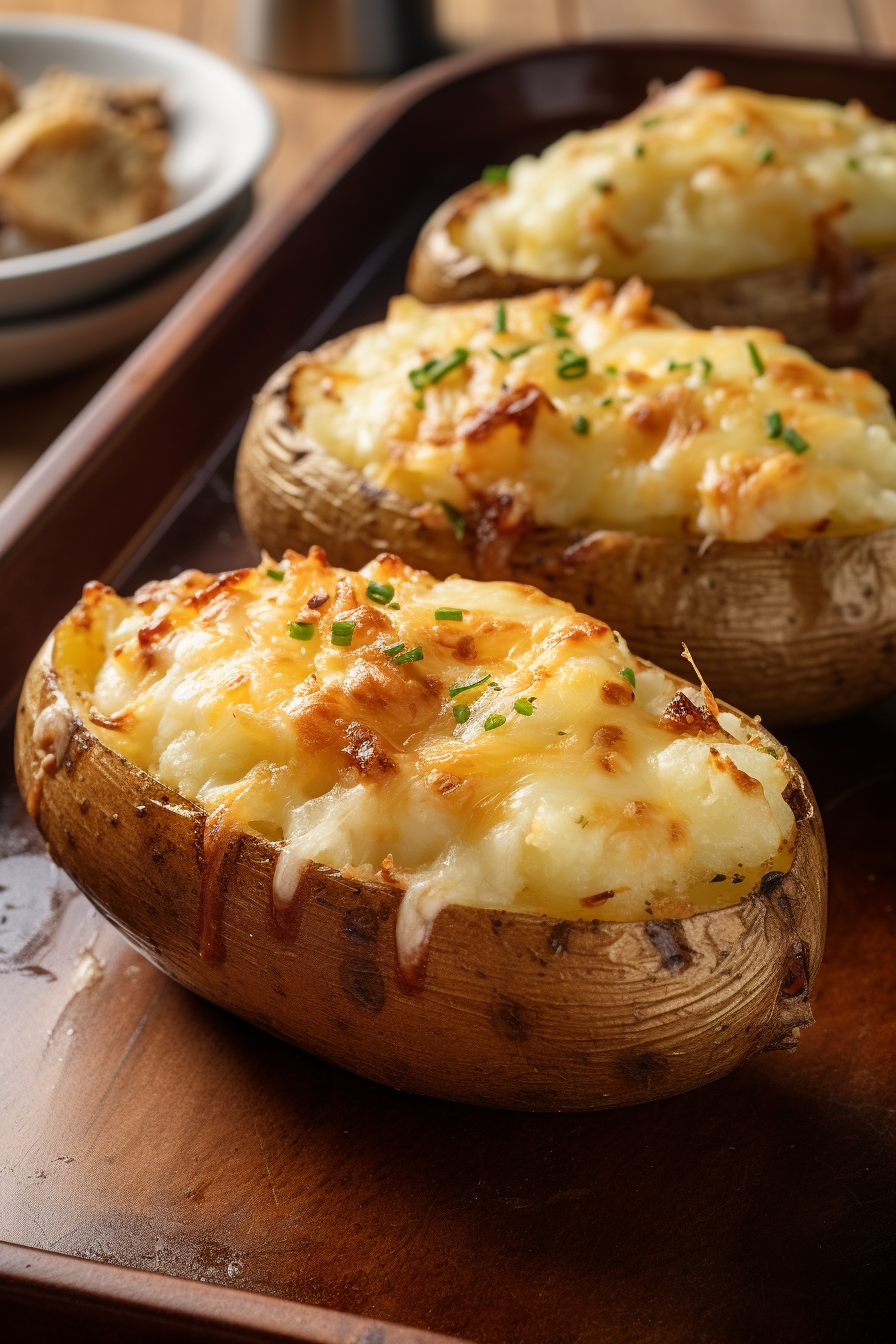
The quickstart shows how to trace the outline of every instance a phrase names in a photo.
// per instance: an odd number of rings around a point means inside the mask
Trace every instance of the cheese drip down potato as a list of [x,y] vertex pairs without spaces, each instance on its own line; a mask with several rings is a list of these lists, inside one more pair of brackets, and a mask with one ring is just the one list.
[[[896,422],[886,391],[861,370],[828,370],[773,331],[757,328],[693,329],[651,301],[651,288],[631,279],[616,293],[608,281],[594,280],[576,290],[550,289],[519,298],[428,307],[408,295],[392,300],[386,320],[297,358],[270,379],[246,431],[237,474],[238,504],[249,537],[274,552],[319,540],[343,564],[361,564],[384,545],[435,573],[528,580],[612,621],[638,650],[669,663],[686,639],[721,693],[779,721],[832,717],[896,686],[892,650],[896,629],[893,529],[896,524]],[[867,677],[855,670],[859,639],[871,653]]]
[[[676,1019],[693,990],[733,1031],[714,1062],[688,1063],[715,1076],[758,1048],[795,1042],[793,1028],[810,1021],[806,1001],[821,945],[824,899],[823,841],[808,786],[784,748],[753,721],[633,654],[607,625],[527,586],[430,577],[386,553],[358,573],[334,569],[317,550],[216,577],[192,571],[124,598],[93,583],[33,667],[19,712],[18,775],[30,809],[74,879],[161,963],[208,995],[247,1014],[244,959],[290,944],[264,971],[269,996],[286,957],[293,977],[308,961],[378,1017],[387,993],[410,1034],[438,1023],[444,1053],[467,1012],[565,1020],[555,975],[519,961],[512,937],[554,939],[554,962],[581,931],[589,937],[586,971],[620,1000],[606,1023],[586,1007],[598,984],[578,986],[575,1029],[615,1042],[646,994],[670,1038],[691,1025]],[[434,1082],[435,1061],[405,1065],[408,1087],[513,1105],[506,1075],[489,1087],[474,1052],[461,1066],[467,1083]],[[557,1104],[619,1104],[633,1092],[581,1074],[581,1059],[565,1081],[550,1069]],[[295,1001],[266,1025],[345,1063],[344,1048],[318,1041]],[[341,961],[319,965],[321,929],[337,908]],[[444,936],[459,914],[471,938],[460,962],[445,961]],[[172,819],[194,833],[186,845],[168,830]],[[185,923],[187,945],[172,953],[172,932]],[[393,1041],[393,1053],[414,1056],[412,1039]],[[142,856],[131,848],[149,809]],[[475,1009],[464,1003],[464,977],[472,976]],[[656,988],[656,966],[666,969],[666,1002]],[[534,1077],[523,1089],[533,1104],[543,1082]],[[304,979],[289,992],[316,994]],[[386,1077],[368,1058],[362,1071]]]
[[[695,331],[651,302],[651,289],[634,280],[616,294],[599,280],[574,291],[548,290],[517,300],[429,308],[407,295],[393,300],[385,323],[362,331],[338,354],[310,357],[297,367],[289,396],[294,420],[310,437],[373,483],[435,508],[438,521],[444,502],[464,513],[498,494],[514,494],[514,509],[540,526],[626,529],[655,535],[694,535],[740,541],[826,532],[853,534],[896,525],[896,422],[887,392],[862,371],[826,369],[771,331],[753,328]],[[455,366],[429,382],[427,363],[452,360]]]
[[829,101],[772,95],[727,85],[717,72],[696,69],[678,84],[660,89],[624,119],[593,130],[571,132],[537,156],[525,155],[506,168],[486,170],[485,179],[461,191],[437,211],[422,232],[408,272],[408,289],[427,302],[505,295],[556,283],[578,283],[597,274],[620,281],[635,275],[658,286],[659,297],[698,325],[744,322],[783,327],[789,339],[829,362],[855,362],[872,368],[892,387],[895,324],[890,311],[896,290],[896,125],[877,118],[857,99],[842,107]]

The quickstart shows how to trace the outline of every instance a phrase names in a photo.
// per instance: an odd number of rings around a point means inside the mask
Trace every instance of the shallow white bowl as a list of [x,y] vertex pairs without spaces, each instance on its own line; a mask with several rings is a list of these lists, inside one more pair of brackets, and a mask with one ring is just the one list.
[[268,101],[236,68],[194,44],[154,30],[118,23],[66,18],[0,17],[0,60],[26,85],[52,64],[109,80],[160,79],[172,124],[172,145],[164,168],[175,193],[176,206],[158,218],[103,239],[0,260],[0,319],[63,309],[121,288],[163,263],[213,229],[228,206],[246,189],[271,152],[276,136],[276,122]]

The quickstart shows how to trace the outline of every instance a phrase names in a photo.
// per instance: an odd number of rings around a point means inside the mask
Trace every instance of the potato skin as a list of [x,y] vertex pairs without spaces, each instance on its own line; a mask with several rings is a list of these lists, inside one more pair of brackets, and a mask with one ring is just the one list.
[[352,880],[313,864],[290,913],[274,915],[272,881],[279,848],[254,833],[237,832],[211,865],[206,857],[207,815],[105,746],[77,719],[58,768],[43,777],[44,748],[33,740],[35,720],[44,707],[60,703],[49,640],[31,667],[19,705],[16,735],[16,778],[53,856],[101,911],[153,962],[186,987],[314,1054],[383,1084],[446,1099],[517,1110],[576,1111],[623,1106],[675,1094],[720,1077],[760,1050],[795,1048],[798,1029],[813,1022],[808,996],[822,956],[825,926],[826,856],[822,827],[810,788],[797,767],[791,805],[798,819],[793,866],[786,875],[769,874],[741,905],[676,921],[629,923],[578,921],[451,906],[440,914],[434,926],[422,992],[409,993],[396,976],[395,923],[400,896],[387,886]]
[[[435,531],[417,516],[412,500],[376,487],[293,425],[288,414],[287,393],[298,356],[274,375],[258,396],[240,448],[236,476],[237,506],[248,538],[274,555],[320,543],[333,563],[357,570],[380,551],[391,551],[442,579],[453,573],[480,579],[506,578],[534,585],[619,629],[636,652],[662,666],[676,667],[685,640],[715,694],[776,725],[824,722],[841,717],[896,691],[896,528],[853,537],[825,537],[745,543],[716,541],[702,555],[700,539],[661,538],[606,530],[586,533],[560,528],[538,528],[515,543],[501,572],[471,544],[457,540],[451,530]],[[323,349],[338,353],[348,336]]]
[[[846,310],[832,318],[830,282],[815,263],[802,263],[721,279],[651,283],[657,303],[674,311],[696,328],[709,329],[715,326],[764,326],[783,331],[788,342],[804,349],[829,367],[855,366],[866,370],[896,394],[896,248],[881,248],[853,254]],[[451,226],[498,189],[480,181],[461,190],[440,206],[423,227],[408,266],[407,289],[419,299],[430,304],[489,298],[501,299],[558,285],[558,281],[510,273],[499,274],[451,241]]]

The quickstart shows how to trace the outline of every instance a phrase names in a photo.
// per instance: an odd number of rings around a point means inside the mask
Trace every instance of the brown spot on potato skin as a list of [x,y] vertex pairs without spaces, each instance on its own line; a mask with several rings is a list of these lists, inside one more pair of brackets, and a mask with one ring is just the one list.
[[706,709],[696,706],[684,690],[680,690],[668,704],[659,722],[659,727],[670,732],[687,734],[693,736],[702,734],[712,735],[720,731],[720,727],[714,715]]
[[338,975],[341,989],[354,1006],[371,1015],[376,1015],[383,1010],[386,1000],[386,991],[383,977],[375,962],[367,958],[354,956],[343,959],[339,964]]
[[811,815],[811,807],[800,784],[796,779],[792,779],[787,786],[783,794],[784,799],[797,821],[807,820]]
[[779,991],[781,996],[789,999],[804,998],[808,997],[809,981],[808,958],[808,948],[802,940],[796,940],[792,945],[790,954],[785,964]]
[[492,1025],[497,1035],[508,1041],[521,1043],[528,1039],[534,1023],[534,1015],[531,1010],[508,998],[500,998],[493,1006],[491,1012]]
[[662,967],[671,974],[680,974],[691,962],[694,956],[684,937],[680,920],[654,920],[646,922],[645,929],[648,938],[659,954]]
[[555,955],[565,954],[568,950],[568,944],[573,925],[571,921],[564,920],[559,922],[551,928],[547,936],[548,946]]
[[625,681],[612,681],[608,680],[601,687],[601,698],[605,703],[620,707],[629,705],[634,701],[635,695],[633,688]]
[[348,910],[344,916],[342,928],[345,935],[352,942],[363,945],[371,945],[376,943],[379,930],[379,921],[376,913],[369,905]]
[[661,1055],[653,1053],[644,1053],[639,1055],[623,1059],[619,1065],[620,1071],[626,1079],[641,1084],[647,1092],[651,1091],[655,1085],[659,1085],[669,1071],[669,1061]]

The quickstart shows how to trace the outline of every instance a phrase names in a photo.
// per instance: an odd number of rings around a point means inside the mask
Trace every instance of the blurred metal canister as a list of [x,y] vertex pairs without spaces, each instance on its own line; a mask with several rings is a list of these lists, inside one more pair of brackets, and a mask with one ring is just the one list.
[[238,42],[242,55],[253,62],[288,72],[321,75],[384,76],[410,68],[439,54],[433,0],[240,0]]

